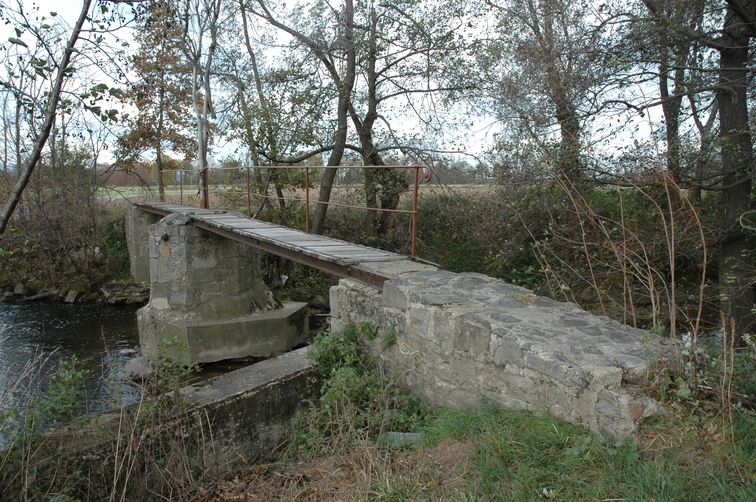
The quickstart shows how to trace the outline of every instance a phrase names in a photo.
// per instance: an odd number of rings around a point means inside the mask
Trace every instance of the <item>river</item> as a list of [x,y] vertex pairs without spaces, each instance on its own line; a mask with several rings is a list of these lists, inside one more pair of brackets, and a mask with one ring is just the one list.
[[0,411],[16,408],[21,412],[25,409],[30,396],[45,396],[49,374],[55,370],[60,360],[76,357],[88,372],[82,404],[84,413],[99,413],[139,401],[139,389],[121,382],[119,377],[124,363],[138,347],[138,333],[136,319],[136,307],[125,307],[106,305],[75,305],[54,302],[20,304],[0,303]]

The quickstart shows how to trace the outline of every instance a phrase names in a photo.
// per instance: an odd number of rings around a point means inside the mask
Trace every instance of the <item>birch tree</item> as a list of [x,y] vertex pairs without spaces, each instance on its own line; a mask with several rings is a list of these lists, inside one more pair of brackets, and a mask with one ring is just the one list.
[[220,28],[221,0],[179,0],[178,11],[183,25],[183,49],[191,69],[191,86],[192,98],[196,120],[197,148],[197,158],[199,174],[199,183],[200,207],[209,208],[208,167],[208,151],[211,133],[210,119],[216,119],[215,110],[212,101],[212,83],[214,59],[218,45]]

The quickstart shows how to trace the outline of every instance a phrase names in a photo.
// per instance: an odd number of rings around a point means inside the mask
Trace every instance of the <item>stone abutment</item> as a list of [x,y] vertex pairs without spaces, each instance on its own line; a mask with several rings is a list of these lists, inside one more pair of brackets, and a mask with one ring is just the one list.
[[[536,296],[531,291],[479,274],[458,274],[418,265],[415,271],[397,274],[397,278],[385,283],[382,293],[353,281],[344,279],[331,289],[332,329],[339,331],[349,324],[366,323],[377,336],[373,341],[364,340],[365,347],[400,385],[433,406],[475,408],[488,401],[504,408],[548,412],[559,418],[581,425],[611,440],[635,435],[640,420],[662,410],[658,402],[643,392],[649,365],[658,360],[674,362],[679,349],[674,342],[587,312],[574,305]],[[394,339],[393,346],[383,348]]]

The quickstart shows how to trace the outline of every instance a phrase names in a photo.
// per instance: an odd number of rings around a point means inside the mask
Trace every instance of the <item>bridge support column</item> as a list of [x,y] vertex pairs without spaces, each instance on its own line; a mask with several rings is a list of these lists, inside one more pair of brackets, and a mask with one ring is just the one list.
[[151,293],[149,304],[137,312],[141,347],[144,354],[154,356],[163,351],[173,357],[189,363],[208,362],[254,356],[264,356],[289,350],[303,340],[308,331],[307,304],[288,302],[281,305],[277,303],[260,278],[260,251],[253,248],[195,227],[187,215],[175,212],[149,227],[149,250]]
[[139,210],[135,205],[131,204],[125,209],[125,231],[130,263],[130,272],[135,283],[146,285],[150,283],[150,260],[148,243],[149,227],[159,221],[162,217],[157,214]]

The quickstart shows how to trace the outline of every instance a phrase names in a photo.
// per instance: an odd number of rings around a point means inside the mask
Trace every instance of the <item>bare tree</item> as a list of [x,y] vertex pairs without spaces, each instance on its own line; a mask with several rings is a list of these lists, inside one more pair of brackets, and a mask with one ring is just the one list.
[[[78,18],[71,30],[70,35],[60,55],[50,54],[51,59],[56,56],[60,58],[55,61],[50,61],[50,66],[55,68],[55,76],[50,89],[43,117],[42,123],[36,132],[36,137],[31,151],[23,166],[19,166],[20,171],[16,183],[11,191],[8,199],[0,212],[0,235],[4,234],[12,215],[21,198],[23,192],[26,187],[47,143],[54,123],[61,97],[61,91],[65,82],[73,70],[70,64],[73,55],[91,6],[91,0],[83,0],[83,4]],[[27,45],[18,37],[10,42],[18,45]],[[3,87],[12,87],[13,83],[5,82]]]
[[[482,70],[489,78],[488,95],[495,103],[495,111],[503,121],[516,121],[544,151],[554,159],[556,174],[574,183],[582,177],[580,155],[582,150],[583,122],[598,111],[599,102],[596,97],[606,85],[607,74],[612,68],[604,61],[612,55],[604,48],[608,23],[594,10],[591,2],[558,0],[487,0],[496,15],[498,23],[495,36],[481,59]],[[553,151],[548,137],[558,133],[557,149]]]

